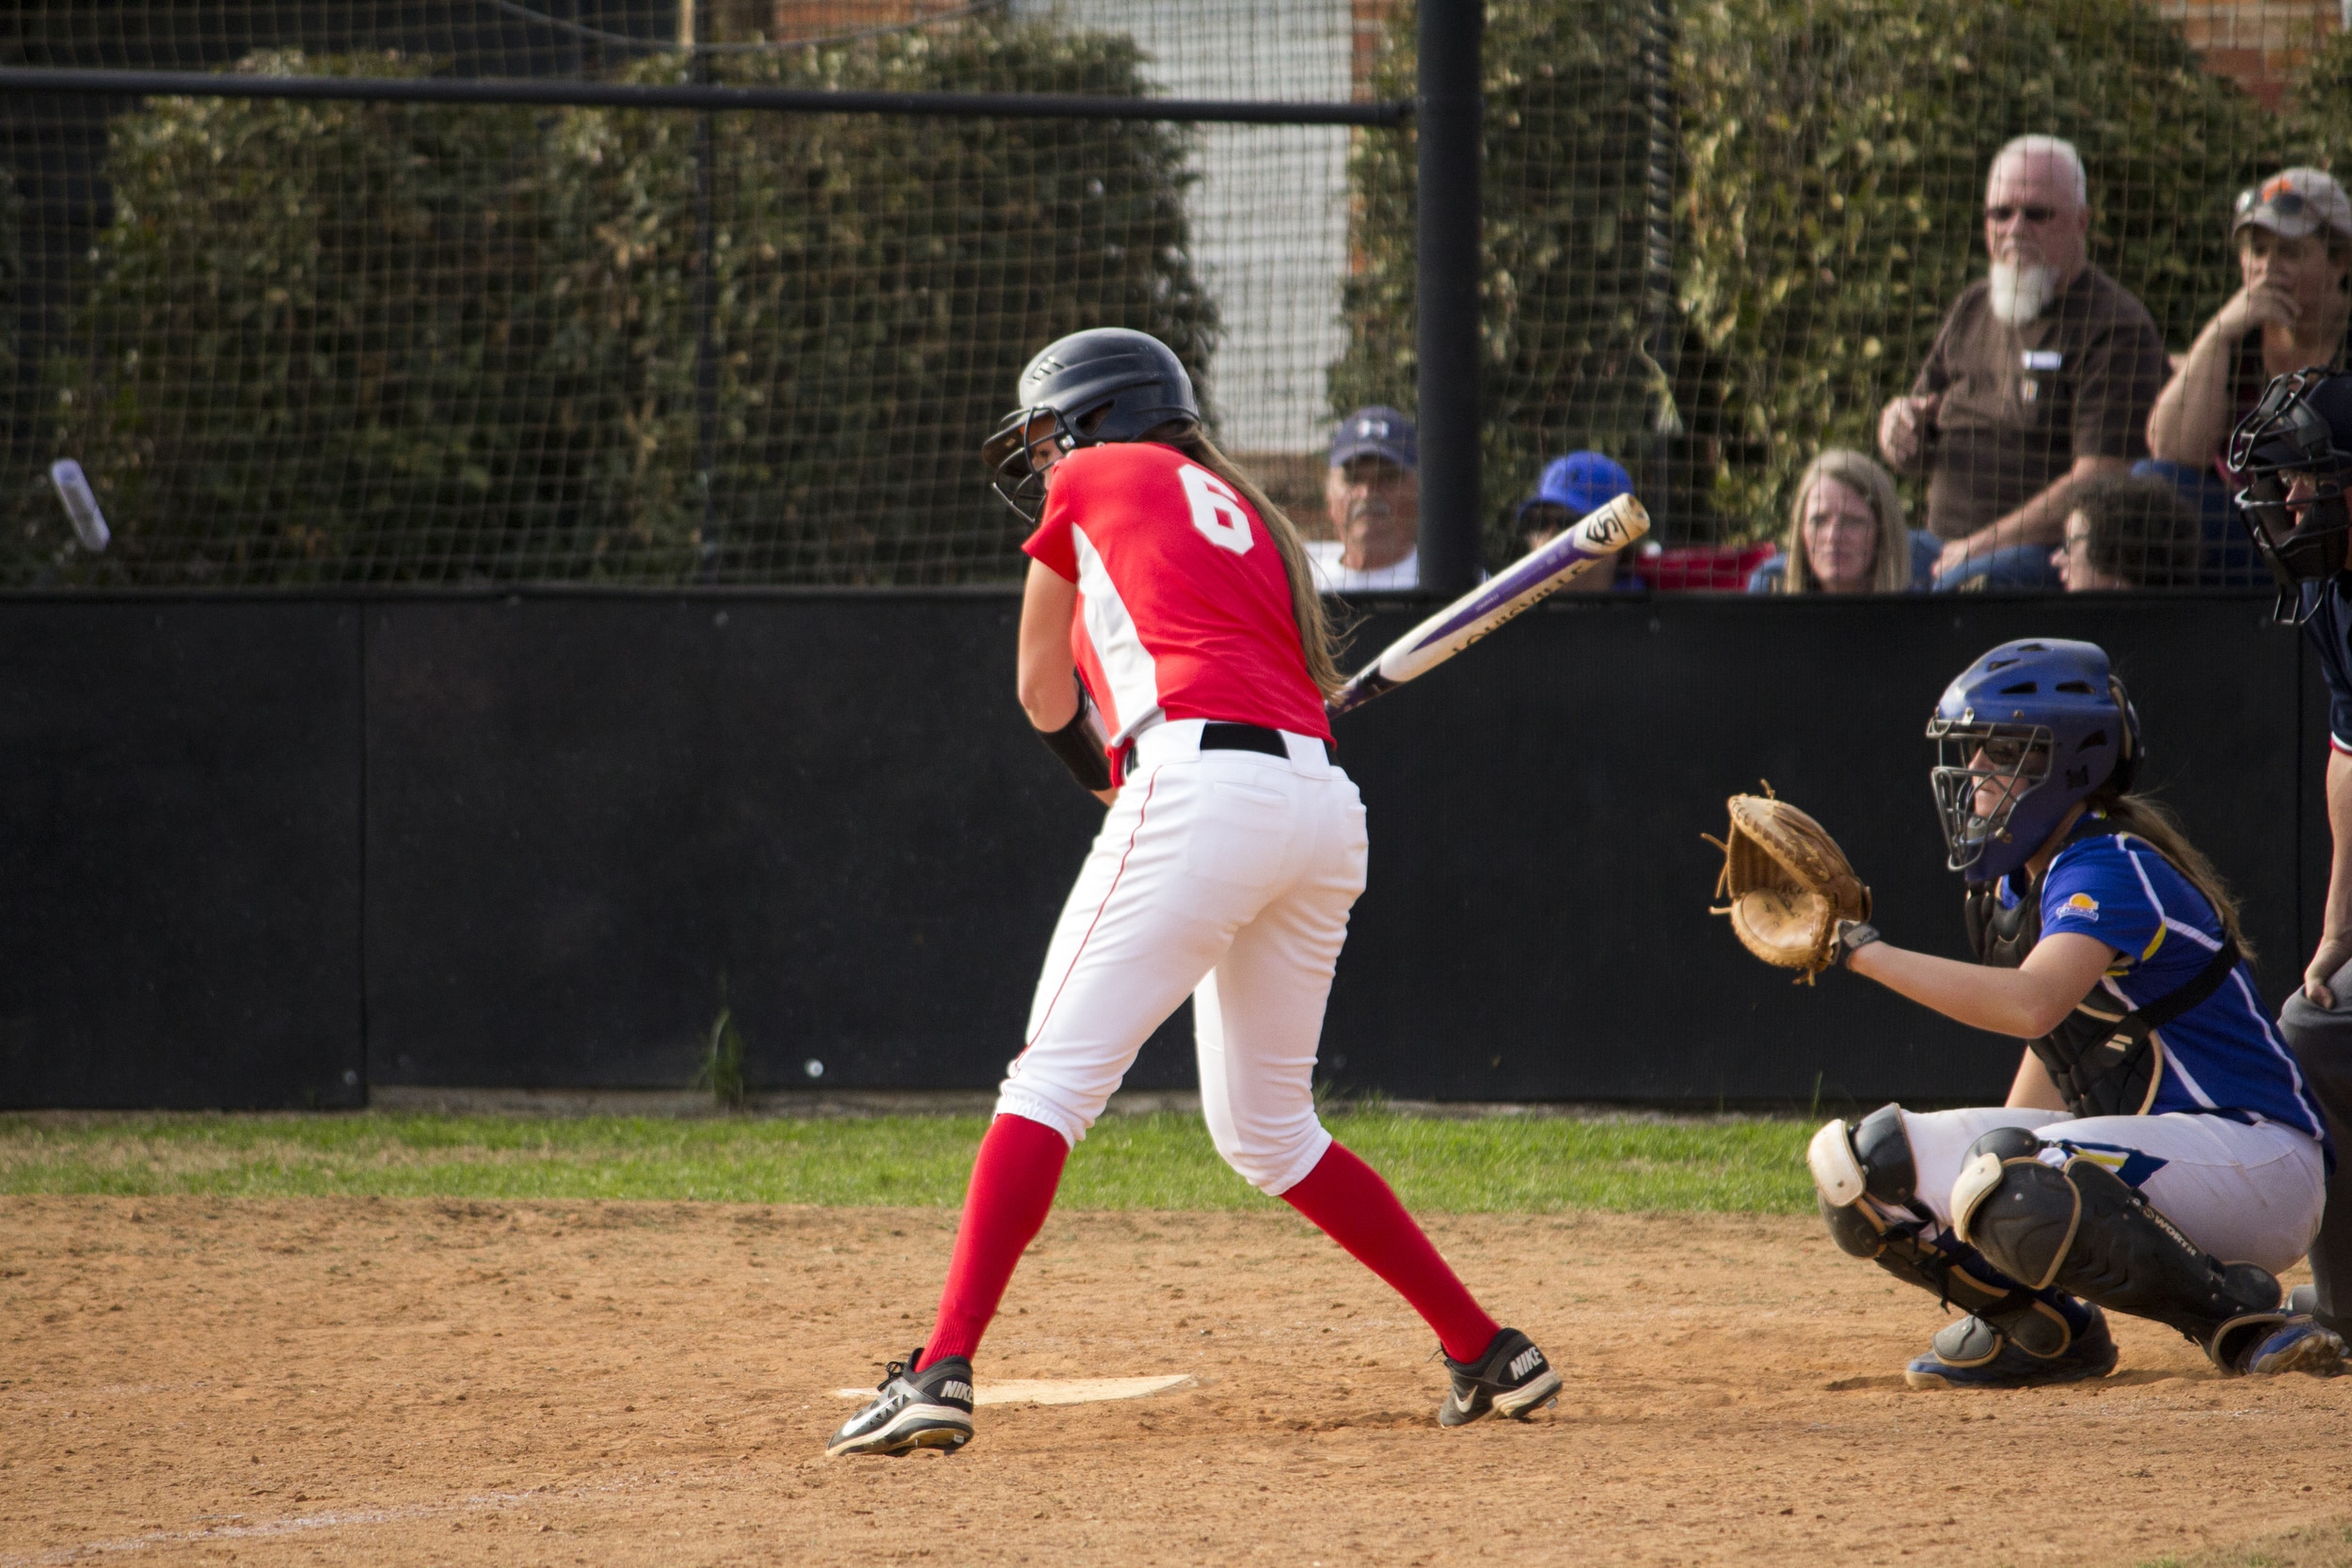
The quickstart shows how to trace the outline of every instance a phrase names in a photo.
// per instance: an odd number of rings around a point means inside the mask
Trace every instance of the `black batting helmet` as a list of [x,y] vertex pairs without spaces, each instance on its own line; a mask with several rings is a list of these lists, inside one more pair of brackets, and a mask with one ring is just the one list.
[[[2235,497],[2241,522],[2280,585],[2281,619],[2296,618],[2292,607],[2304,582],[2325,582],[2344,572],[2352,515],[2347,514],[2344,486],[2352,477],[2352,374],[2312,368],[2274,378],[2257,406],[2234,427],[2227,451],[2227,465],[2247,483]],[[2305,475],[2312,484],[2309,494],[2288,499],[2292,481]]]
[[1017,384],[1018,407],[1005,417],[984,443],[981,452],[995,489],[1017,513],[1034,523],[1041,513],[1043,487],[1029,453],[1049,439],[1065,451],[1095,444],[1136,440],[1171,421],[1198,425],[1202,418],[1188,374],[1172,350],[1150,334],[1122,328],[1094,328],[1065,336],[1040,352],[1024,370]]

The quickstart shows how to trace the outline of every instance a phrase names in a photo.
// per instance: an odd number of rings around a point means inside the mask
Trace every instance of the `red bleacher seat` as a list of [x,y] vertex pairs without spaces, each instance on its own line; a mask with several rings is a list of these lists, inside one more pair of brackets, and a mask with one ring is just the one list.
[[1621,566],[1622,575],[1642,578],[1653,593],[1744,591],[1750,575],[1774,553],[1776,546],[1768,542],[1742,546],[1655,547]]

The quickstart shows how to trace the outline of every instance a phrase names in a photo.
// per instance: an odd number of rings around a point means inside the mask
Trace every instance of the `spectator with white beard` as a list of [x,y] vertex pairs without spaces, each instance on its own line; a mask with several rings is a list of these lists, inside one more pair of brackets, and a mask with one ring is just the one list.
[[2073,488],[2101,474],[2121,474],[2146,452],[2143,434],[2149,413],[2170,372],[2164,345],[2145,307],[2088,261],[2089,193],[2080,155],[2065,141],[2035,135],[2011,141],[1994,157],[1984,207],[1989,277],[1966,288],[1949,312],[1909,393],[1887,403],[1878,427],[1881,451],[1899,471],[1928,473],[1928,528],[1944,542],[1935,586],[2056,587],[2049,553],[2062,534]]

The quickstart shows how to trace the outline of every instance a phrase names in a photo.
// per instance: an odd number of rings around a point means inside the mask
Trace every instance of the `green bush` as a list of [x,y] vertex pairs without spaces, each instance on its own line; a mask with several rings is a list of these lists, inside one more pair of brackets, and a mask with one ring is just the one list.
[[[1481,245],[1481,359],[1487,558],[1496,562],[1511,554],[1511,511],[1546,458],[1574,447],[1594,446],[1625,459],[1655,419],[1658,374],[1644,348],[1643,282],[1648,110],[1640,70],[1642,8],[1620,0],[1499,0],[1488,5],[1483,71],[1486,124]],[[1334,414],[1369,403],[1415,407],[1415,136],[1408,131],[1361,134],[1351,154],[1352,248],[1361,261],[1342,293],[1348,347],[1328,378]],[[1391,17],[1375,75],[1375,97],[1408,98],[1414,90],[1416,12],[1407,5]]]
[[24,226],[24,204],[11,171],[0,165],[0,387],[14,388],[19,370],[18,348],[20,297],[23,279],[22,240]]
[[[1644,0],[1489,0],[1487,15],[1483,314],[1489,562],[1509,553],[1508,509],[1542,455],[1582,444],[1627,458],[1665,412],[1655,393],[1669,384],[1685,460],[1700,463],[1726,539],[1775,531],[1785,485],[1824,443],[1872,446],[1879,406],[1907,386],[1953,298],[1982,267],[1981,187],[1992,154],[2010,136],[2039,131],[2075,141],[2092,178],[2093,260],[2145,301],[2175,348],[2237,287],[2226,231],[2229,196],[2281,156],[2286,133],[2235,86],[2202,70],[2175,29],[2137,0],[1686,0],[1678,6],[1674,89],[1681,136],[1674,241],[1681,352],[1670,385],[1641,353],[1640,276],[1646,122],[1639,59]],[[1409,135],[1364,137],[1350,168],[1361,269],[1343,299],[1351,341],[1331,379],[1335,406],[1374,395],[1411,406],[1412,153]],[[1410,90],[1414,18],[1405,11],[1392,20],[1380,69],[1383,94]]]
[[1687,160],[1678,247],[1679,292],[1693,337],[1723,364],[1723,426],[1761,446],[1761,461],[1724,461],[1716,476],[1717,507],[1735,526],[1770,532],[1788,481],[1825,443],[1873,449],[1878,408],[1910,382],[1951,301],[1982,267],[1981,191],[1992,153],[2015,135],[2053,133],[2079,147],[2092,183],[2092,260],[2146,304],[2169,345],[2181,349],[2238,284],[2226,230],[2231,194],[2281,156],[2282,130],[2233,84],[2204,71],[2172,26],[2132,0],[1711,0],[1684,10],[1679,66]]
[[[707,404],[698,381],[697,116],[603,109],[560,111],[273,101],[158,100],[114,124],[107,169],[117,198],[74,312],[75,352],[50,366],[53,450],[81,458],[106,506],[118,543],[102,558],[76,553],[54,499],[25,491],[0,557],[0,581],[268,583],[552,578],[882,582],[1005,577],[1017,565],[1018,528],[984,486],[976,449],[1034,349],[1078,325],[1126,325],[1158,333],[1204,375],[1216,342],[1217,313],[1192,273],[1184,207],[1190,138],[1167,125],[722,113],[708,117],[715,384]],[[1047,90],[1137,96],[1146,87],[1130,40],[993,22],[721,65],[722,80],[842,88]],[[399,57],[270,55],[245,69],[373,75],[420,72]],[[705,409],[713,417],[710,497],[703,494]],[[635,68],[639,80],[675,77],[666,60]]]
[[[398,574],[398,560],[495,532],[531,452],[511,398],[527,384],[534,345],[514,341],[514,324],[527,319],[533,248],[526,188],[533,127],[528,112],[343,103],[162,99],[111,125],[107,171],[115,200],[72,314],[75,353],[51,365],[56,450],[82,461],[107,513],[115,542],[103,558],[77,554],[54,497],[39,497],[2,571],[18,578],[45,560],[85,582],[286,583]],[[276,53],[248,59],[242,69],[267,73],[417,74],[421,67],[391,55],[315,61]]]
[[2332,33],[2305,66],[2288,105],[2288,121],[2296,158],[2336,172],[2340,179],[2352,179],[2352,31]]
[[[724,531],[709,543],[725,576],[761,580],[903,583],[1013,576],[1021,528],[984,487],[977,441],[1009,405],[1020,366],[1053,337],[1091,325],[1129,325],[1159,335],[1200,375],[1212,360],[1218,316],[1191,269],[1184,206],[1190,137],[1168,126],[1147,123],[735,115],[716,117],[717,489]],[[689,536],[701,509],[695,478],[691,119],[638,112],[586,109],[561,117],[548,159],[561,374],[589,401],[588,425],[627,434],[592,453],[594,509],[654,538]],[[1127,40],[1021,27],[902,36],[882,48],[758,58],[722,68],[732,82],[835,89],[1143,92],[1139,56]]]
[[[46,486],[45,475],[36,475],[34,423],[37,408],[23,379],[19,342],[23,262],[24,204],[11,170],[0,165],[0,466],[11,483],[24,483],[27,478]],[[6,558],[8,505],[0,499],[0,558]]]

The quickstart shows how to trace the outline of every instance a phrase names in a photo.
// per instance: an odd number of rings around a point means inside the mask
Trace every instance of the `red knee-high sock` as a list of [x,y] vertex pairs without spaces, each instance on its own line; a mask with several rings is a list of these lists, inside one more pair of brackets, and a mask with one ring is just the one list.
[[1483,1354],[1501,1326],[1478,1305],[1377,1172],[1335,1141],[1308,1176],[1281,1196],[1290,1204],[1399,1292],[1437,1333],[1449,1357],[1468,1362]]
[[997,1115],[986,1133],[977,1156],[935,1324],[924,1346],[922,1365],[974,1353],[995,1312],[1021,1255],[1042,1227],[1070,1150],[1059,1132],[1015,1115]]

